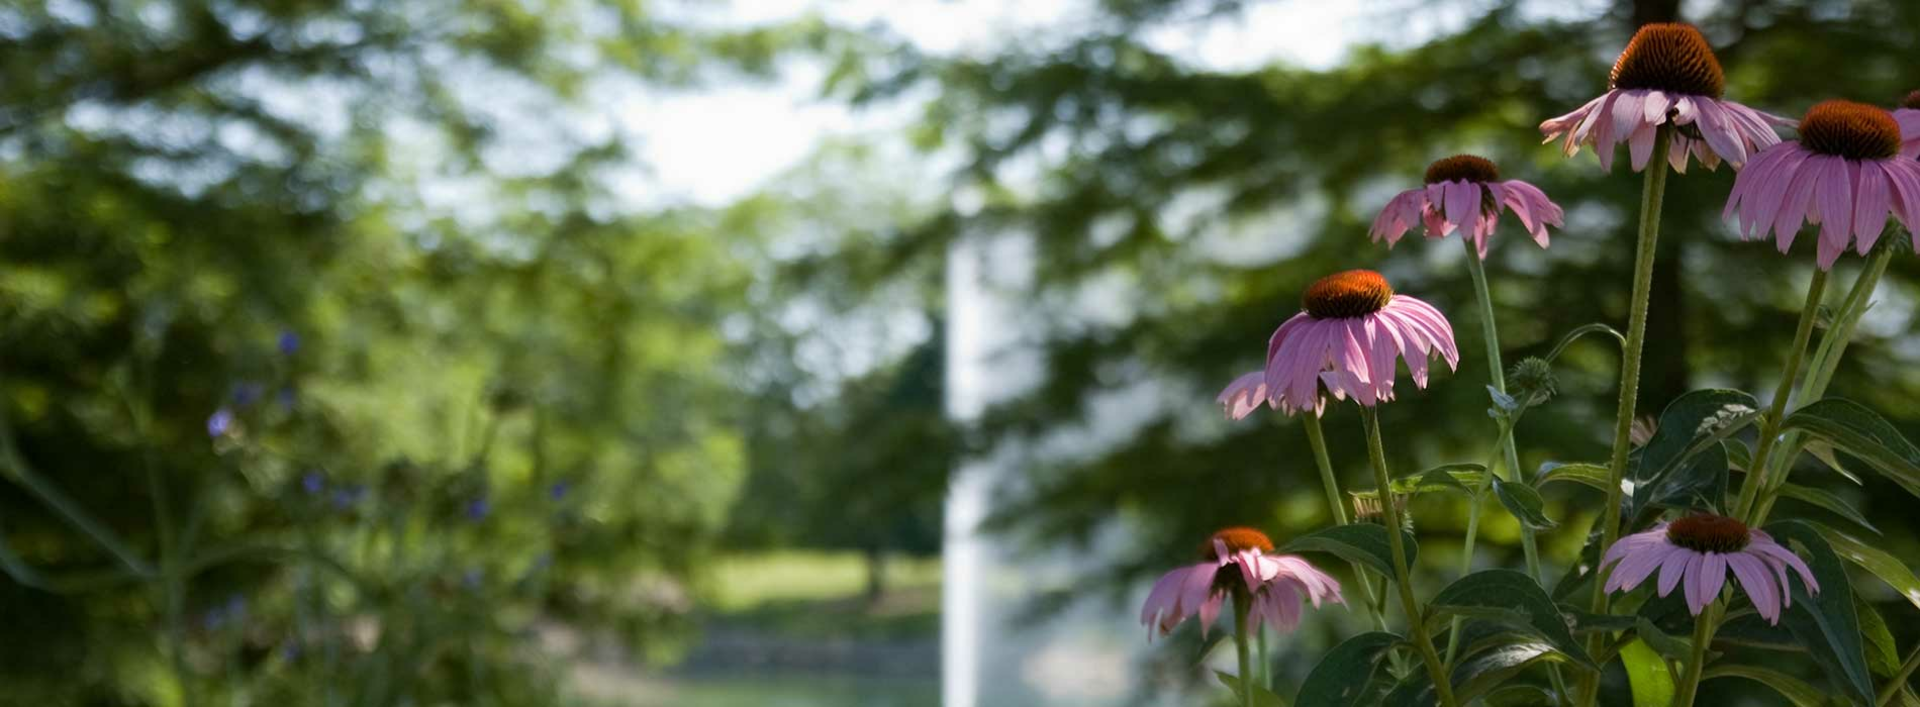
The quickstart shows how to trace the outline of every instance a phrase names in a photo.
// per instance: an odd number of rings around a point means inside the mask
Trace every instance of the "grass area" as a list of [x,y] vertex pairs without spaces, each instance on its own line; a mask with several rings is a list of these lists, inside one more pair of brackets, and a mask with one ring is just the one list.
[[[861,554],[852,552],[780,551],[723,556],[714,564],[711,590],[704,603],[713,610],[724,613],[750,609],[768,602],[847,599],[862,596],[866,585],[866,568]],[[890,592],[932,591],[937,595],[940,584],[941,565],[938,558],[895,558],[886,562],[887,587]]]
[[603,704],[627,707],[739,707],[746,704],[761,707],[936,707],[939,703],[938,680],[882,680],[803,676],[787,678],[760,678],[749,680],[669,680],[650,683],[648,687],[633,691],[617,702]]
[[876,603],[865,599],[866,567],[858,553],[786,552],[731,556],[715,563],[712,590],[704,604],[711,622],[719,625],[748,627],[786,638],[849,638],[896,639],[937,636],[941,569],[938,559],[899,558],[888,561],[886,591]]

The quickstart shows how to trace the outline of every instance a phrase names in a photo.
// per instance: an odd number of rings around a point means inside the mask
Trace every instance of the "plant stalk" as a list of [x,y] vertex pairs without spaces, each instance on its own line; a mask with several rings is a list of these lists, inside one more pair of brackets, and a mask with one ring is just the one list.
[[[1468,266],[1480,310],[1481,325],[1488,367],[1489,385],[1500,393],[1507,393],[1494,310],[1484,266],[1471,240],[1463,237],[1460,241],[1466,246]],[[1524,482],[1511,427],[1501,432],[1499,446],[1510,480],[1515,483]],[[1534,530],[1522,524],[1522,546],[1528,574],[1537,582],[1542,581],[1535,534]],[[1466,541],[1470,563],[1474,529],[1470,527]]]
[[1716,599],[1700,616],[1696,617],[1696,624],[1692,637],[1691,654],[1684,671],[1682,680],[1676,690],[1673,707],[1691,707],[1696,697],[1698,686],[1704,674],[1707,650],[1716,630],[1723,611],[1723,605]]
[[1890,704],[1906,685],[1916,668],[1920,666],[1920,645],[1917,645],[1908,655],[1896,673],[1883,687],[1877,696],[1875,704],[1882,707]]
[[[1822,397],[1849,343],[1860,318],[1871,304],[1871,297],[1893,254],[1890,248],[1884,245],[1875,250],[1844,300],[1832,323],[1827,329],[1809,366],[1808,374],[1802,382],[1798,395],[1803,402],[1812,402]],[[1781,443],[1786,451],[1771,460],[1778,470],[1768,470],[1769,487],[1763,488],[1752,515],[1756,525],[1764,523],[1777,497],[1778,490],[1786,481],[1791,464],[1803,450],[1807,440],[1804,434],[1796,431],[1787,434]]]
[[1362,406],[1361,411],[1366,430],[1370,461],[1374,472],[1376,484],[1382,495],[1382,514],[1389,542],[1395,582],[1408,623],[1409,636],[1424,662],[1442,707],[1454,707],[1458,704],[1453,694],[1446,667],[1435,649],[1411,585],[1411,574],[1408,566],[1399,511],[1392,495],[1391,477],[1387,468],[1377,413],[1371,406]]
[[1827,280],[1827,272],[1816,268],[1809,286],[1792,345],[1767,414],[1760,422],[1759,444],[1735,509],[1735,517],[1748,518],[1762,489],[1769,483],[1770,469],[1769,463],[1780,436],[1780,427],[1809,342]]
[[1255,679],[1251,670],[1249,618],[1251,598],[1246,592],[1237,590],[1233,594],[1236,651],[1239,671],[1238,676],[1238,683],[1241,689],[1241,702],[1244,707],[1255,707],[1254,694]]
[[[1622,356],[1620,387],[1606,501],[1601,510],[1603,531],[1599,550],[1602,556],[1619,537],[1622,490],[1630,447],[1630,435],[1636,408],[1652,276],[1657,250],[1660,217],[1668,169],[1667,161],[1660,159],[1652,162],[1645,172],[1641,205],[1626,345]],[[1604,589],[1604,570],[1596,566],[1593,578],[1592,613],[1607,614],[1608,597]],[[1670,123],[1657,128],[1653,154],[1663,156],[1668,153],[1674,128]],[[1592,705],[1597,697],[1599,682],[1598,675],[1589,674],[1583,681],[1582,699],[1577,704]],[[1589,651],[1598,652],[1607,637],[1600,635],[1589,639]]]

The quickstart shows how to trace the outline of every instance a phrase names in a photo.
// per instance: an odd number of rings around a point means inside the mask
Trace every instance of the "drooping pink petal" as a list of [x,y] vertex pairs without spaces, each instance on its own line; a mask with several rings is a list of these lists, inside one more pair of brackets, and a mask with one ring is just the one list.
[[1204,639],[1211,627],[1217,620],[1225,600],[1225,595],[1221,593],[1213,593],[1200,605],[1197,613]]
[[[1777,233],[1777,221],[1790,202],[1791,190],[1800,172],[1807,169],[1807,163],[1812,153],[1803,149],[1797,143],[1782,143],[1781,155],[1764,168],[1768,171],[1758,174],[1754,192],[1743,202],[1743,223],[1751,213],[1752,225],[1743,227],[1751,230],[1751,238],[1765,239],[1770,231]],[[1784,241],[1789,244],[1799,225],[1796,221],[1784,236]]]
[[1784,195],[1775,223],[1774,230],[1779,248],[1783,253],[1787,251],[1801,225],[1805,221],[1814,202],[1815,188],[1819,181],[1819,176],[1824,170],[1825,163],[1834,158],[1810,154],[1795,173]]
[[1854,193],[1855,209],[1853,216],[1853,227],[1854,243],[1857,254],[1865,256],[1882,234],[1891,211],[1890,176],[1882,169],[1877,161],[1862,161],[1852,165],[1857,169]]
[[1630,135],[1628,142],[1632,168],[1637,172],[1643,170],[1649,162],[1654,148],[1658,130],[1657,126],[1650,124],[1640,124]]
[[1777,588],[1763,561],[1745,551],[1726,555],[1726,562],[1761,616],[1771,624],[1778,624],[1781,607]]
[[1729,117],[1725,113],[1720,101],[1709,99],[1696,100],[1696,107],[1699,112],[1699,119],[1694,122],[1699,129],[1703,138],[1720,158],[1737,167],[1742,166],[1747,160],[1746,142],[1737,132]]
[[1143,605],[1140,621],[1151,627],[1157,618],[1163,614],[1170,613],[1177,607],[1180,589],[1186,578],[1187,567],[1181,567],[1168,572],[1156,581]]
[[1604,586],[1606,591],[1611,592],[1631,589],[1647,579],[1661,564],[1667,556],[1673,552],[1683,550],[1662,544],[1645,548],[1629,554],[1616,565]]
[[1808,565],[1790,550],[1779,544],[1761,531],[1754,531],[1753,536],[1747,551],[1764,555],[1782,563],[1800,576],[1807,588],[1809,594],[1818,594],[1819,585]]
[[1851,171],[1848,160],[1834,159],[1824,162],[1816,189],[1816,199],[1822,224],[1818,262],[1819,267],[1824,270],[1830,269],[1839,253],[1844,251],[1850,234],[1853,211],[1853,189]]
[[1678,585],[1684,577],[1686,571],[1698,557],[1698,553],[1688,550],[1682,552],[1672,553],[1665,558],[1661,567],[1657,588],[1658,595],[1662,597],[1668,596]]
[[[1684,581],[1685,595],[1691,614],[1698,616],[1713,597],[1709,596],[1706,591],[1708,576],[1707,568],[1713,555],[1709,553],[1697,553],[1689,556]],[[1724,575],[1724,566],[1720,570]]]
[[1268,401],[1268,390],[1265,370],[1256,370],[1237,377],[1220,393],[1216,400],[1223,405],[1229,418],[1236,420],[1243,419]]

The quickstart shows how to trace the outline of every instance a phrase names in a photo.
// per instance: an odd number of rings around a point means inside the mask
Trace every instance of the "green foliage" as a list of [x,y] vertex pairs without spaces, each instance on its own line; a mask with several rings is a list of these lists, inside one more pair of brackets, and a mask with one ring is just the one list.
[[823,28],[806,24],[742,34],[667,25],[635,3],[169,2],[31,3],[0,10],[0,348],[0,522],[1,614],[37,617],[4,633],[23,656],[0,664],[5,704],[214,704],[230,698],[287,704],[535,704],[556,701],[554,674],[527,638],[548,620],[574,625],[649,658],[671,655],[684,632],[686,602],[745,471],[731,345],[714,322],[738,308],[751,273],[732,257],[741,239],[706,212],[620,208],[604,176],[632,159],[618,139],[581,130],[573,117],[599,81],[689,84],[717,72],[763,72],[772,54],[821,40]]
[[1632,693],[1633,707],[1663,707],[1671,704],[1675,690],[1673,675],[1665,658],[1650,648],[1642,639],[1635,639],[1624,646],[1621,651],[1621,659],[1626,669]]
[[[1293,539],[1279,550],[1284,553],[1312,552],[1327,553],[1348,561],[1363,564],[1384,576],[1394,576],[1390,543],[1386,528],[1380,524],[1364,522],[1328,527]],[[1412,534],[1402,531],[1404,551],[1409,565],[1418,560],[1418,546]]]
[[1586,652],[1574,638],[1565,620],[1552,600],[1536,582],[1521,572],[1497,569],[1480,571],[1457,580],[1445,588],[1431,600],[1430,605],[1439,616],[1458,615],[1499,622],[1531,633],[1544,641],[1552,649],[1558,651],[1575,662],[1594,666]]
[[1326,653],[1308,675],[1294,700],[1295,704],[1325,705],[1329,707],[1355,707],[1368,704],[1378,697],[1374,679],[1385,656],[1401,640],[1399,636],[1383,632],[1367,632],[1346,639]]
[[1784,542],[1790,542],[1802,549],[1819,585],[1819,595],[1810,597],[1805,587],[1796,582],[1791,586],[1793,604],[1782,620],[1844,696],[1856,703],[1867,703],[1873,700],[1875,692],[1864,650],[1864,640],[1856,613],[1852,588],[1843,562],[1829,545],[1816,525],[1806,521],[1790,520],[1771,523],[1766,531]]

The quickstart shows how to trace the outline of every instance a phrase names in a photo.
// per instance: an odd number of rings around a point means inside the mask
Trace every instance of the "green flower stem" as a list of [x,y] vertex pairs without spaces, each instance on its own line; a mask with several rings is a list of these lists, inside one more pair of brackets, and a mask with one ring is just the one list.
[[1456,707],[1457,703],[1450,684],[1446,667],[1434,647],[1423,619],[1423,614],[1413,592],[1401,529],[1403,525],[1392,495],[1391,478],[1386,465],[1377,412],[1371,406],[1361,406],[1362,416],[1366,428],[1369,454],[1377,486],[1382,495],[1382,515],[1388,538],[1397,588],[1408,623],[1409,637],[1422,658],[1443,707]]
[[[1804,402],[1818,400],[1823,396],[1862,316],[1871,303],[1871,297],[1893,254],[1892,249],[1883,244],[1873,252],[1823,336],[1797,395]],[[1807,438],[1799,431],[1787,433],[1781,443],[1786,451],[1771,460],[1775,469],[1767,469],[1768,487],[1762,489],[1757,506],[1751,514],[1755,524],[1763,524],[1788,476],[1788,469],[1804,448]],[[1887,237],[1899,237],[1905,235],[1896,231]]]
[[1908,655],[1896,673],[1883,687],[1877,696],[1875,704],[1881,707],[1888,706],[1907,684],[1912,674],[1920,664],[1920,645],[1917,645]]
[[1273,679],[1271,667],[1268,638],[1268,631],[1256,631],[1255,636],[1256,641],[1257,671],[1260,677],[1260,685],[1271,692]]
[[[1603,531],[1599,551],[1603,555],[1619,537],[1622,490],[1630,447],[1630,436],[1636,406],[1653,269],[1656,256],[1660,217],[1668,169],[1665,159],[1655,159],[1645,171],[1626,345],[1622,356],[1620,386],[1606,503],[1601,507]],[[1607,614],[1608,597],[1604,589],[1604,571],[1596,568],[1593,578],[1592,613]],[[1664,156],[1668,153],[1674,128],[1670,123],[1657,128],[1652,154]],[[1598,674],[1589,674],[1583,681],[1582,699],[1577,704],[1592,705],[1597,698],[1599,683]],[[1590,652],[1598,652],[1607,638],[1604,633],[1589,639]]]
[[[1468,266],[1479,307],[1488,368],[1489,386],[1503,394],[1507,392],[1495,317],[1484,266],[1473,243],[1463,236],[1460,240],[1466,246]],[[1499,447],[1511,481],[1515,483],[1523,483],[1522,474],[1510,425],[1500,433]],[[1522,545],[1528,574],[1537,582],[1541,581],[1540,566],[1534,530],[1522,524]],[[1471,521],[1466,541],[1468,556],[1466,562],[1470,565],[1474,530]]]
[[1827,280],[1827,272],[1816,268],[1809,286],[1792,345],[1767,414],[1761,421],[1758,448],[1749,469],[1748,478],[1742,487],[1734,516],[1747,519],[1762,489],[1769,483],[1769,463],[1780,436],[1780,427],[1809,342]]
[[[1479,521],[1485,502],[1485,492],[1492,485],[1490,480],[1482,483],[1472,490],[1469,503],[1469,516],[1462,547],[1461,576],[1469,575],[1472,570]],[[1464,618],[1456,615],[1451,622],[1444,662],[1450,667],[1454,665],[1454,661],[1457,653],[1459,634]],[[1502,424],[1500,433],[1503,438],[1510,432],[1512,427]],[[1494,460],[1490,459],[1487,467],[1491,472]]]
[[1249,618],[1251,598],[1244,591],[1234,591],[1233,595],[1235,640],[1238,665],[1238,683],[1241,689],[1241,702],[1244,707],[1255,707],[1254,694],[1255,681],[1251,669],[1249,627]]
[[1724,609],[1723,604],[1716,599],[1700,616],[1696,617],[1696,624],[1692,636],[1690,657],[1685,666],[1681,682],[1677,684],[1673,707],[1689,707],[1693,705],[1699,684],[1704,674],[1707,650],[1716,630]]
[[[1344,525],[1350,522],[1346,512],[1342,494],[1330,462],[1322,426],[1318,416],[1309,411],[1304,411],[1300,416],[1303,422],[1328,501],[1331,515],[1336,524]],[[1365,605],[1372,609],[1371,616],[1376,630],[1386,631],[1384,612],[1376,609],[1379,605],[1364,568],[1356,561],[1351,567],[1360,587]]]

